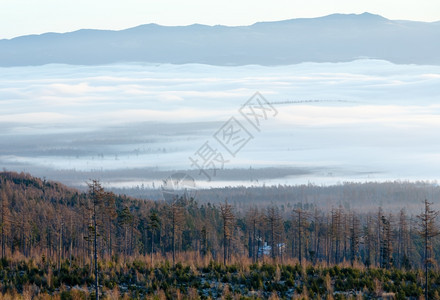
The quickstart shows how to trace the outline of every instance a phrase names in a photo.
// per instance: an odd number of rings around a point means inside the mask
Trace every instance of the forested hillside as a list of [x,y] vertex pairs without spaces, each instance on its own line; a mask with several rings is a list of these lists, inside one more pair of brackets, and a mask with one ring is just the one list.
[[[413,199],[420,206],[419,215],[408,214],[404,209],[389,211],[379,208],[372,212],[352,210],[341,205],[328,208],[301,204],[301,197],[292,200],[289,207],[268,204],[238,209],[227,202],[198,204],[196,200],[181,198],[171,202],[139,200],[105,191],[97,181],[91,181],[89,193],[83,193],[60,184],[39,179],[26,174],[2,172],[0,176],[1,257],[0,278],[2,292],[6,295],[17,292],[24,293],[72,296],[76,293],[82,297],[93,294],[95,261],[101,274],[99,283],[103,296],[115,295],[137,297],[152,296],[174,298],[180,293],[203,298],[237,294],[248,297],[309,297],[327,296],[343,298],[353,295],[375,297],[384,293],[398,293],[399,297],[419,297],[425,282],[422,271],[425,265],[434,270],[429,277],[431,296],[438,295],[440,280],[435,261],[439,254],[436,212],[427,200]],[[97,260],[93,259],[96,248]]]

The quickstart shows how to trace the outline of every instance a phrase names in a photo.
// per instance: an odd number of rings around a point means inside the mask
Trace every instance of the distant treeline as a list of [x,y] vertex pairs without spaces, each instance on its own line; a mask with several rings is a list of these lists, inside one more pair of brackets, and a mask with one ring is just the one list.
[[[436,182],[422,181],[415,182],[403,181],[391,181],[389,182],[368,182],[364,183],[346,182],[337,185],[323,186],[313,184],[301,185],[279,185],[255,187],[247,187],[243,186],[203,189],[197,191],[194,198],[200,203],[221,203],[226,199],[239,210],[254,206],[263,207],[273,203],[282,207],[291,208],[293,203],[316,206],[324,210],[329,210],[333,207],[343,206],[347,210],[366,210],[373,211],[380,207],[391,210],[405,208],[408,212],[419,213],[421,208],[421,202],[425,199],[440,199],[440,187]],[[127,195],[141,199],[163,200],[162,189],[150,189],[139,187],[133,188],[111,188],[115,193]]]

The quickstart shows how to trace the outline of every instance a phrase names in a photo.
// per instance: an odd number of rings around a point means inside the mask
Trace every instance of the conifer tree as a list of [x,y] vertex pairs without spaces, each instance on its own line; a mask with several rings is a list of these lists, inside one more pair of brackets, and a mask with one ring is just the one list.
[[392,257],[392,237],[391,220],[391,216],[388,217],[382,216],[381,219],[382,224],[381,229],[382,227],[381,242],[381,267],[384,268],[389,269],[392,265],[393,262]]
[[0,195],[0,217],[1,243],[1,259],[5,258],[6,254],[6,240],[10,222],[10,216],[8,198],[4,189],[4,187]]
[[151,264],[153,267],[153,263],[154,245],[154,238],[155,234],[160,227],[160,220],[158,215],[156,211],[152,211],[149,218],[148,227],[151,233],[151,251],[150,256],[151,260]]
[[176,196],[172,202],[172,203],[168,205],[168,208],[171,225],[172,243],[172,253],[173,265],[175,265],[176,243],[176,238],[179,232],[181,232],[183,224],[184,218],[183,220],[184,216],[183,206],[185,199],[182,198],[180,199]]

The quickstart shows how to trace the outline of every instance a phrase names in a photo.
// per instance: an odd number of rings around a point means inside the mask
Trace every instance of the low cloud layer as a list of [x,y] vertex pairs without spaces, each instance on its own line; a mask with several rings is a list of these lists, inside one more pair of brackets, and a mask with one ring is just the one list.
[[[55,175],[57,170],[81,172],[119,170],[122,180],[125,171],[136,168],[156,168],[161,170],[190,169],[188,158],[232,116],[240,118],[238,110],[257,90],[277,107],[278,115],[263,124],[260,132],[252,132],[254,137],[235,157],[228,157],[227,168],[299,167],[310,168],[314,172],[302,172],[293,179],[285,177],[278,182],[310,182],[325,183],[339,180],[436,179],[440,165],[438,133],[440,129],[440,104],[439,100],[440,66],[395,65],[384,61],[362,60],[349,63],[307,63],[296,65],[273,67],[254,66],[220,67],[201,65],[124,65],[88,66],[49,65],[38,67],[2,68],[0,74],[0,166],[8,169]],[[124,179],[142,182],[142,176]],[[89,178],[77,178],[82,181]]]

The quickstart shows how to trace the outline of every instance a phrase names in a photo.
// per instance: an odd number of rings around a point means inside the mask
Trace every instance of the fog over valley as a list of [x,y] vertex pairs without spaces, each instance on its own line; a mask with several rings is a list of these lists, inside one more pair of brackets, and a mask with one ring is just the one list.
[[[50,65],[0,68],[0,163],[6,170],[23,171],[76,186],[84,185],[89,178],[101,179],[104,186],[121,187],[141,186],[157,188],[167,176],[178,170],[192,174],[199,187],[313,183],[326,185],[346,181],[437,180],[440,163],[439,149],[440,109],[438,88],[440,84],[440,67],[427,65],[399,65],[379,60],[358,60],[344,63],[304,63],[281,66],[214,66],[198,64],[115,64],[98,66]],[[234,156],[227,152],[214,136],[232,116],[253,136]],[[224,156],[224,171],[218,170],[210,183],[189,160],[206,142]],[[277,110],[276,116],[268,116],[257,130],[239,113],[239,109],[257,91]]]

